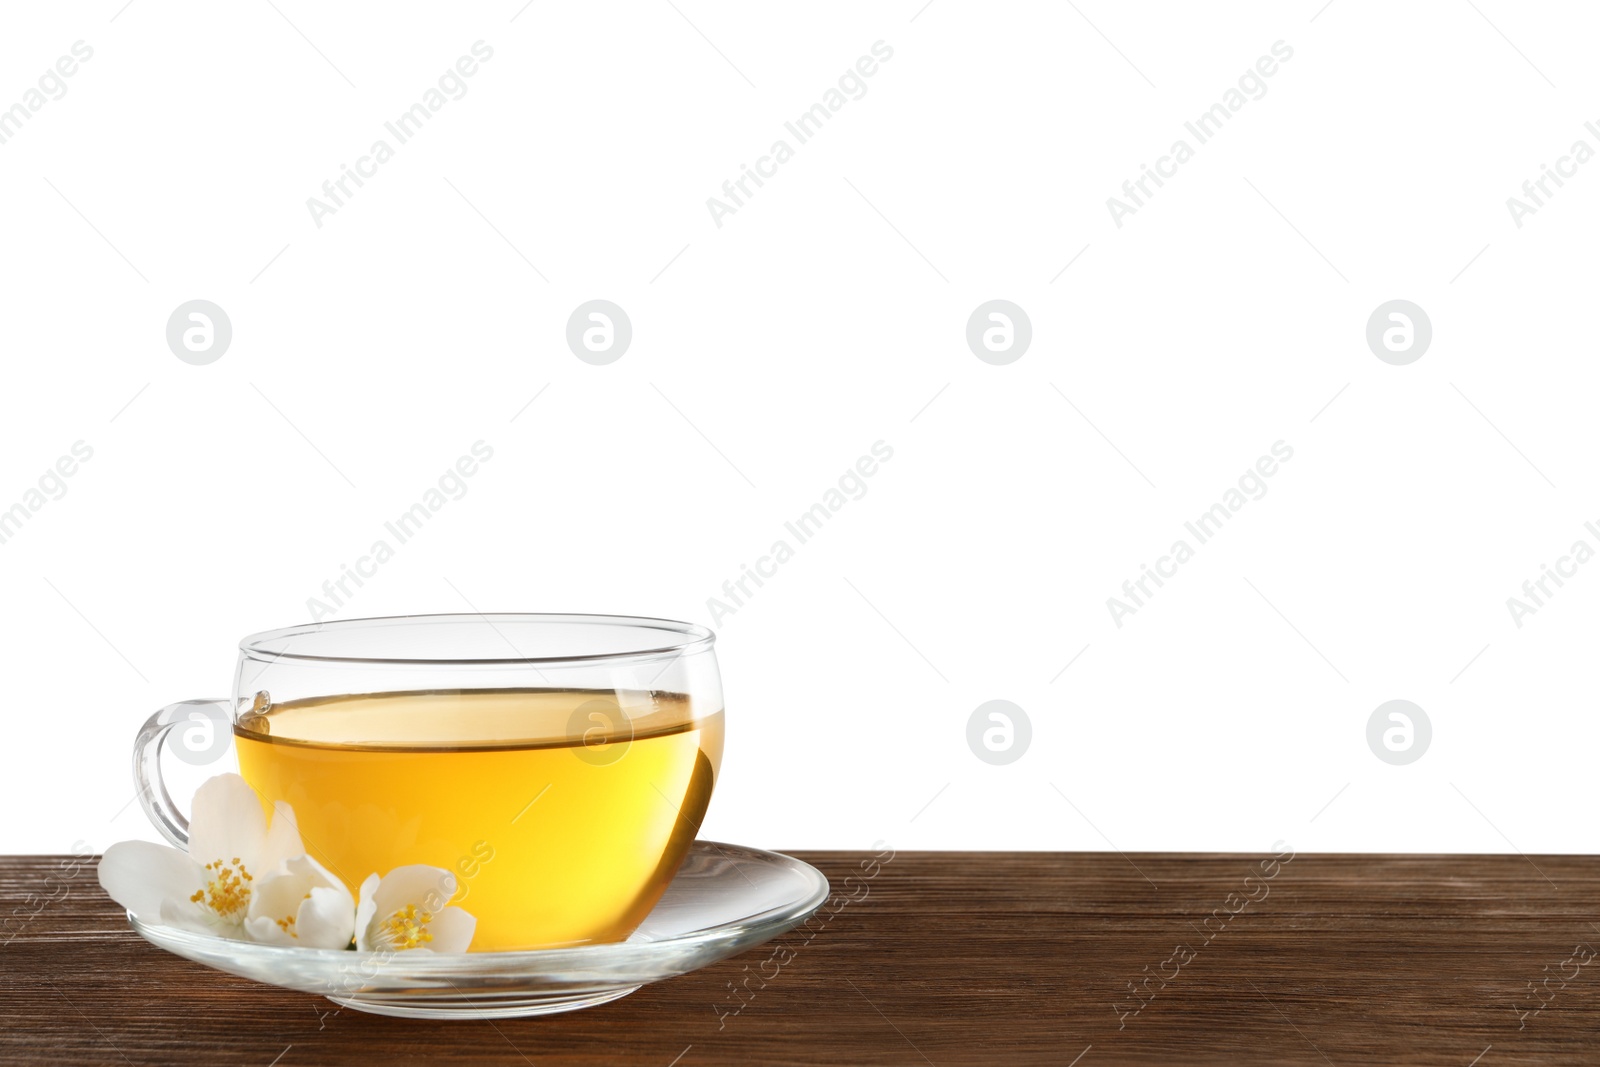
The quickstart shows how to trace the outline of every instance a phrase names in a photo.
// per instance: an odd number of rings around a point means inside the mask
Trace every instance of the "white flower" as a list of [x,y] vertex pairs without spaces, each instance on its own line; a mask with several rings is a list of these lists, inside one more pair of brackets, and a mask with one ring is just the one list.
[[285,860],[305,854],[290,806],[277,802],[270,824],[254,791],[235,773],[209,778],[194,794],[188,853],[167,846],[138,841],[120,842],[108,847],[98,867],[99,882],[108,894],[140,919],[236,939],[245,938],[245,920],[253,914],[252,904],[268,874],[277,873]]
[[475,931],[476,919],[460,907],[444,906],[456,891],[456,878],[446,869],[422,865],[409,865],[394,869],[381,878],[374,872],[361,885],[355,919],[356,948],[362,951],[405,950],[465,953]]
[[461,908],[446,906],[458,887],[454,874],[442,868],[420,865],[400,866],[381,878],[374,872],[361,886],[359,905],[343,882],[305,852],[290,805],[276,802],[270,821],[255,791],[236,773],[209,778],[197,791],[192,809],[188,852],[146,842],[120,842],[107,848],[97,873],[104,891],[142,921],[274,945],[342,949],[354,942],[363,951],[417,950],[450,953],[465,953],[475,932],[476,919]]
[[355,902],[347,886],[308,854],[285,860],[279,871],[256,880],[244,925],[245,933],[251,940],[271,944],[332,949],[348,948],[354,932]]

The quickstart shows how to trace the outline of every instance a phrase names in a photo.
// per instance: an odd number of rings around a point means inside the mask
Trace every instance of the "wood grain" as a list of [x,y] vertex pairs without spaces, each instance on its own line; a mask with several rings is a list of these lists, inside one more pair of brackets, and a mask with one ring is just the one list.
[[[1259,856],[1023,853],[899,853],[812,937],[782,940],[797,955],[762,987],[771,945],[595,1009],[539,1019],[441,1024],[344,1012],[320,998],[256,985],[165,954],[139,939],[94,882],[92,860],[72,875],[63,857],[0,857],[0,919],[34,916],[1,931],[0,1063],[248,1064],[257,1067],[355,1063],[603,1064],[1059,1064],[1202,1063],[1503,1065],[1600,1062],[1600,957],[1588,962],[1600,940],[1600,857],[1296,855],[1268,877]],[[799,852],[840,886],[866,853]],[[729,984],[743,981],[754,992],[735,1002]],[[1148,978],[1140,1000],[1127,987]]]

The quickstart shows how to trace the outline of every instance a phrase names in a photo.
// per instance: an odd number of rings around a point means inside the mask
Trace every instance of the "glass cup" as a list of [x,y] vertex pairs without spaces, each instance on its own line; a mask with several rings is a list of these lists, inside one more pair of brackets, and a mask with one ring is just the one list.
[[356,893],[366,876],[413,863],[446,868],[457,878],[455,903],[478,919],[471,951],[524,949],[624,940],[657,903],[699,830],[720,767],[724,715],[713,633],[702,626],[656,619],[597,615],[465,614],[359,619],[302,625],[253,635],[241,641],[232,699],[176,703],[151,716],[134,743],[134,775],[146,813],[166,838],[186,849],[188,824],[161,781],[160,756],[165,747],[193,764],[210,761],[231,735],[241,773],[269,810],[279,800],[292,806],[305,849]]

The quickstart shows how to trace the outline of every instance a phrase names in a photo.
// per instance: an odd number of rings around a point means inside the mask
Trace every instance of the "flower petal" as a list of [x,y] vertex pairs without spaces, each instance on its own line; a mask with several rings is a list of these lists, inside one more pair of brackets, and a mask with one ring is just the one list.
[[412,903],[425,910],[439,912],[456,892],[456,877],[447,869],[425,865],[406,865],[392,870],[383,877],[372,895],[378,917],[384,918]]
[[426,947],[436,953],[466,953],[475,932],[476,918],[460,907],[447,907],[435,914],[428,926],[432,939]]
[[291,946],[300,944],[298,939],[292,936],[274,920],[265,916],[246,918],[243,926],[247,939],[259,943],[283,946]]
[[194,796],[189,835],[189,853],[200,865],[217,859],[228,860],[238,855],[248,867],[256,868],[266,835],[267,821],[261,802],[252,788],[238,774],[225,774],[211,777],[199,787]]
[[203,873],[190,857],[174,848],[143,841],[127,841],[113,844],[106,849],[97,870],[99,883],[112,899],[145,921],[158,921],[161,916],[163,899],[174,898],[186,902],[191,894],[204,885]]
[[351,942],[355,925],[355,913],[354,900],[341,883],[335,887],[316,887],[311,890],[308,899],[303,900],[299,909],[295,926],[298,943],[303,947],[335,949],[346,949]]
[[357,949],[361,951],[369,951],[372,947],[370,940],[370,928],[376,913],[375,894],[381,880],[377,873],[372,873],[364,880],[359,889],[355,921],[355,933]]

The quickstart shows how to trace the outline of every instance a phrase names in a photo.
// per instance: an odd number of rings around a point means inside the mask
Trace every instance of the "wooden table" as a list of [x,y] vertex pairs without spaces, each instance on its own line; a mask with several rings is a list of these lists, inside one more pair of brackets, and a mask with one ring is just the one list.
[[[538,1019],[445,1023],[386,1018],[339,1010],[320,998],[252,984],[169,955],[139,940],[94,881],[92,865],[63,878],[60,857],[0,857],[0,917],[34,910],[29,893],[54,896],[0,952],[0,1063],[242,1064],[287,1067],[324,1063],[654,1064],[1029,1064],[1194,1063],[1503,1065],[1600,1061],[1600,857],[1492,856],[1283,856],[1015,853],[900,853],[809,941],[788,937],[796,957],[761,988],[770,946],[594,1009]],[[799,852],[840,886],[865,853]],[[729,987],[751,975],[747,999],[736,1001]]]

